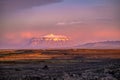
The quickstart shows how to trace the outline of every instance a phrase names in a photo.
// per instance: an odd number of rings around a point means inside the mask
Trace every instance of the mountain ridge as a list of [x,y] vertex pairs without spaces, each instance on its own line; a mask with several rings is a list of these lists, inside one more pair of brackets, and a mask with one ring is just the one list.
[[91,50],[91,48],[95,49],[93,48],[98,49],[120,49],[120,41],[102,41],[98,42],[95,42],[87,43],[80,45],[75,46],[75,48],[90,48]]

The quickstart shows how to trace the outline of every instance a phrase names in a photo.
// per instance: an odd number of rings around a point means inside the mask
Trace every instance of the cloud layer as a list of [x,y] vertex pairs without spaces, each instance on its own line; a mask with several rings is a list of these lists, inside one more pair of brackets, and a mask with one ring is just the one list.
[[[118,3],[114,0],[91,0],[93,1],[87,0],[2,0],[0,1],[2,4],[3,8],[1,8],[5,11],[0,11],[5,14],[0,15],[3,18],[0,18],[0,29],[1,27],[0,34],[0,46],[7,45],[18,45],[22,43],[25,43],[26,40],[36,36],[40,36],[45,35],[50,33],[64,35],[71,37],[73,44],[78,43],[98,41],[105,40],[120,40],[120,38],[119,33],[120,35],[119,20],[120,20],[117,14],[118,14],[118,9],[117,7],[119,3]],[[53,4],[51,3],[59,3],[57,4]],[[53,5],[47,5],[49,4]]]

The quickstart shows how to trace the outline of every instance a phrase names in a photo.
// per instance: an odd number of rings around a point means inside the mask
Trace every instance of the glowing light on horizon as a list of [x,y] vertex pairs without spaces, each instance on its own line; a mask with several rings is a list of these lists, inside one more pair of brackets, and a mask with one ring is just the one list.
[[68,41],[69,40],[68,37],[67,37],[63,35],[59,35],[49,34],[42,37],[43,40],[52,41]]

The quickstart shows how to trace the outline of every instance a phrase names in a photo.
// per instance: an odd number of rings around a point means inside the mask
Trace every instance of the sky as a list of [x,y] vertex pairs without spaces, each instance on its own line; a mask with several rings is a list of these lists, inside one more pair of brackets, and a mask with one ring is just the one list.
[[70,38],[71,41],[73,45],[82,44],[82,43],[111,40],[120,40],[120,23],[119,10],[120,0],[0,0],[0,48],[15,48],[22,45],[26,44],[28,40],[34,37],[43,36],[49,34],[53,34],[64,35]]

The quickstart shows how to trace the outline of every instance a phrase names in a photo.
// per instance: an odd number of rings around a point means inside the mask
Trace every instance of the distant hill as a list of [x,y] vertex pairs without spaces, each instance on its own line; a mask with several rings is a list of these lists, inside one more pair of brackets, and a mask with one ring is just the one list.
[[120,49],[120,41],[105,41],[101,42],[98,42],[88,43],[80,45],[75,46],[75,48],[81,48],[94,49]]

